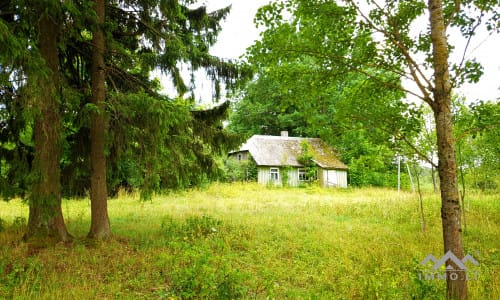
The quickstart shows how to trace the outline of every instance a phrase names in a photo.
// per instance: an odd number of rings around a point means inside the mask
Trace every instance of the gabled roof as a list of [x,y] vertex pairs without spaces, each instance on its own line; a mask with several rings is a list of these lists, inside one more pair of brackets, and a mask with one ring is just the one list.
[[319,138],[308,138],[258,135],[254,135],[241,147],[239,151],[248,151],[255,161],[257,165],[264,166],[289,166],[300,167],[302,166],[298,161],[302,151],[302,142],[307,141],[310,146],[309,150],[313,158],[313,160],[319,167],[327,169],[349,169],[346,165],[339,160],[333,148],[329,146]]

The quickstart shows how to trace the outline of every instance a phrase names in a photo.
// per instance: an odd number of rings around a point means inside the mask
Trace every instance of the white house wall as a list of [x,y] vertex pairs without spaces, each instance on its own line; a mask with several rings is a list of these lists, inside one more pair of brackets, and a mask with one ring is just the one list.
[[270,168],[268,167],[258,167],[258,183],[261,184],[265,185],[269,183],[270,181]]
[[270,176],[270,169],[273,168],[278,168],[279,170],[279,181],[274,184],[278,185],[282,185],[283,181],[283,172],[286,171],[288,172],[288,185],[291,186],[298,186],[298,170],[297,168],[293,168],[289,169],[287,168],[273,167],[258,167],[258,183],[265,185],[266,185],[271,183]]
[[[320,169],[321,174],[318,179],[319,179],[322,186],[327,187],[334,187],[347,188],[347,171],[343,170],[332,170]],[[258,167],[258,183],[265,185],[271,184],[270,175],[270,168],[279,168],[279,181],[274,184],[277,185],[282,185],[283,181],[283,172],[288,169],[285,168],[273,167]],[[299,186],[298,173],[298,168],[292,168],[288,170],[288,186]]]
[[322,185],[328,187],[339,187],[346,188],[347,186],[347,171],[343,170],[327,170],[323,169],[322,180]]
[[297,186],[299,185],[298,176],[298,170],[297,168],[293,168],[288,170],[288,185],[291,186]]

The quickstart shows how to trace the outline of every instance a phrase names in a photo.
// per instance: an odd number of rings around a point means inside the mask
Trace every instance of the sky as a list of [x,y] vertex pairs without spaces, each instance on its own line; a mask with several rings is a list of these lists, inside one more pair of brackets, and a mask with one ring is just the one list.
[[211,53],[222,58],[237,58],[244,54],[246,50],[246,48],[253,44],[259,37],[259,32],[253,22],[254,17],[259,7],[269,3],[269,0],[207,0],[207,10],[211,11],[225,6],[232,5],[231,11],[224,23],[222,25],[223,29],[219,35],[218,41],[211,49]]
[[[225,6],[232,5],[230,14],[222,25],[223,29],[219,35],[218,41],[211,49],[211,54],[228,59],[234,59],[238,58],[244,54],[247,48],[253,44],[255,40],[259,39],[259,31],[254,25],[253,20],[258,8],[268,3],[270,0],[205,0],[204,2],[207,6],[208,12]],[[478,99],[500,99],[500,60],[497,54],[500,48],[500,35],[490,36],[483,34],[477,36],[473,41],[469,47],[470,51],[467,57],[475,57],[482,65],[484,69],[484,74],[478,84],[466,84],[455,92],[466,97],[468,102],[474,101]],[[199,97],[204,98],[211,94],[211,88],[209,83],[202,84],[197,86],[202,90]],[[452,55],[450,59],[457,60],[462,57],[457,55]],[[450,36],[451,43],[455,41],[453,36]]]

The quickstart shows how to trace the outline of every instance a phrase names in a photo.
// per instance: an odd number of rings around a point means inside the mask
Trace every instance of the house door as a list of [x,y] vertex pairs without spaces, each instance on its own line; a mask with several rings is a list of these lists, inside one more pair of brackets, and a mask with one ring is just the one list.
[[336,170],[327,170],[327,186],[338,186],[338,181],[337,174]]

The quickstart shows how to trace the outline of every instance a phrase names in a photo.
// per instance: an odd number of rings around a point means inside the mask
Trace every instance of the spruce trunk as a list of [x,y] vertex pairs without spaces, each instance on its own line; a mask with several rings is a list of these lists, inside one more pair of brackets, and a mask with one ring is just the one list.
[[105,64],[104,59],[105,45],[105,41],[102,27],[104,23],[105,13],[105,5],[104,0],[95,0],[94,4],[97,20],[93,34],[93,49],[91,74],[92,88],[92,102],[98,110],[93,112],[91,120],[91,129],[90,133],[91,145],[91,225],[88,237],[98,239],[106,239],[110,237],[111,233],[107,205],[106,155],[105,157],[106,137],[107,121],[105,109]]
[[33,135],[34,143],[34,158],[32,168],[34,179],[29,205],[29,220],[25,240],[37,239],[44,244],[51,243],[55,241],[67,241],[71,238],[67,231],[62,213],[61,204],[60,166],[61,150],[61,119],[59,93],[59,63],[57,43],[60,24],[56,21],[60,19],[57,11],[51,11],[52,15],[43,8],[39,7],[40,17],[38,22],[39,38],[38,44],[41,56],[45,62],[47,73],[30,76],[37,79],[29,84],[34,91],[34,102],[37,110],[34,125]]
[[[434,76],[435,85],[434,94],[433,109],[435,117],[439,163],[438,168],[440,183],[442,207],[441,212],[444,246],[444,253],[450,251],[461,260],[464,256],[462,243],[461,220],[459,201],[457,171],[457,163],[455,153],[455,143],[453,135],[451,104],[451,87],[448,62],[448,47],[446,35],[446,28],[443,15],[443,5],[442,0],[429,0],[429,9],[433,50]],[[464,276],[459,276],[459,280],[452,280],[448,272],[447,281],[447,297],[450,299],[467,299],[467,283]],[[456,265],[452,262],[447,262],[447,265],[451,265],[454,269],[458,269]]]

